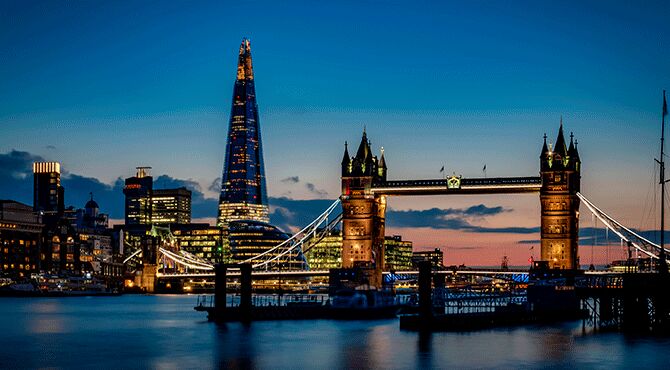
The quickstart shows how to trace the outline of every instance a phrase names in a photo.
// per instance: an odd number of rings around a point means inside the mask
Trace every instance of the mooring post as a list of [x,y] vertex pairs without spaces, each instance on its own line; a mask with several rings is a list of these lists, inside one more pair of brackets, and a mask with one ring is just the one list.
[[424,319],[432,318],[432,265],[430,261],[419,261],[419,311],[421,317]]
[[251,310],[252,304],[252,279],[251,275],[252,265],[250,264],[239,264],[241,276],[240,279],[240,309],[243,315],[249,314]]
[[226,293],[226,281],[227,267],[224,263],[219,263],[215,265],[215,285],[214,308],[218,315],[223,313],[226,307],[226,302],[227,298]]

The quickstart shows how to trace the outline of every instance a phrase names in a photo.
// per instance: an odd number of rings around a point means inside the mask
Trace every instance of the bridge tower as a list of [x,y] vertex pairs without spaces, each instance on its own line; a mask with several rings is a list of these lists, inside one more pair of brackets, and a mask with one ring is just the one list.
[[381,158],[372,155],[370,144],[364,129],[361,141],[355,156],[350,158],[346,142],[342,166],[341,178],[342,182],[342,191],[341,200],[343,212],[342,221],[343,225],[342,264],[344,268],[359,268],[363,270],[364,281],[359,283],[381,288],[382,282],[382,272],[384,260],[384,236],[386,201],[385,195],[375,195],[372,191],[372,185],[385,181],[387,169],[382,149]]
[[546,133],[544,137],[544,144],[540,158],[540,173],[542,180],[542,186],[540,191],[541,213],[541,260],[546,261],[550,268],[561,269],[579,269],[578,244],[579,220],[579,209],[580,201],[576,194],[580,191],[581,163],[576,144],[571,133],[569,148],[565,145],[562,118],[557,139],[553,148],[547,146]]

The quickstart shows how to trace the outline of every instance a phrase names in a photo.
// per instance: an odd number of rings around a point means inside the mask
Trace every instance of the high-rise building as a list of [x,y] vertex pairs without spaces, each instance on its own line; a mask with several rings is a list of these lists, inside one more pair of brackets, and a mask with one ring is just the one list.
[[137,167],[137,171],[136,176],[125,179],[124,193],[125,197],[125,225],[151,224],[152,219],[152,204],[151,200],[153,192],[153,179],[149,173],[150,167]]
[[153,224],[163,225],[168,224],[187,224],[191,222],[191,202],[192,192],[185,187],[174,189],[154,189],[152,197],[152,212],[151,219]]
[[44,220],[55,219],[64,212],[64,188],[61,186],[60,177],[61,170],[59,162],[33,162],[34,186],[34,193],[33,210],[44,215]]
[[248,39],[243,39],[239,52],[237,74],[233,91],[232,105],[226,149],[219,204],[218,223],[219,227],[235,220],[252,220],[264,222],[269,222],[269,212],[267,200],[260,128],[254,81],[250,43]]

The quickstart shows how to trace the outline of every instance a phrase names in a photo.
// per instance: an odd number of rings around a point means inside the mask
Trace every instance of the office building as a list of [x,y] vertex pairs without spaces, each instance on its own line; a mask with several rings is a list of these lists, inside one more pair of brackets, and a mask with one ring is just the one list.
[[199,258],[207,260],[214,264],[221,262],[227,263],[230,262],[230,250],[227,238],[223,228],[201,223],[195,224],[180,224],[171,226],[171,231],[177,242],[179,249],[194,255]]
[[150,167],[137,167],[136,176],[125,179],[124,191],[125,199],[125,225],[146,225],[151,223],[152,219],[152,204],[151,200],[153,191],[153,179],[149,173]]
[[418,263],[421,261],[430,261],[433,269],[444,269],[444,262],[443,251],[436,247],[433,251],[419,251],[413,252],[412,259],[412,264],[414,269],[418,269]]
[[412,259],[413,255],[412,248],[412,242],[402,240],[402,236],[397,235],[385,237],[385,251],[384,255],[385,263],[384,271],[395,271],[412,270]]
[[152,206],[152,212],[151,219],[153,224],[161,225],[174,224],[187,224],[191,222],[191,200],[192,192],[185,187],[174,189],[154,189],[151,200]]
[[309,242],[307,248],[304,249],[309,251],[304,254],[311,270],[327,270],[342,267],[342,261],[341,257],[342,253],[342,235],[340,230],[334,230],[312,246]]

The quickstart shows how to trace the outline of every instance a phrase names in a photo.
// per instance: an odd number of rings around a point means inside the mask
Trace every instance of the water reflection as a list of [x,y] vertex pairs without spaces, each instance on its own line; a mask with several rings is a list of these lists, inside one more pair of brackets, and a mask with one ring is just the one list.
[[218,325],[207,322],[203,314],[193,310],[194,298],[186,296],[124,296],[109,298],[2,299],[0,306],[0,368],[332,368],[454,368],[629,367],[662,368],[670,361],[670,339],[627,337],[617,334],[584,335],[579,322],[549,327],[528,327],[500,329],[468,333],[420,333],[399,331],[397,320],[370,321],[333,321],[325,320],[303,321],[255,322],[247,326],[238,324]]

